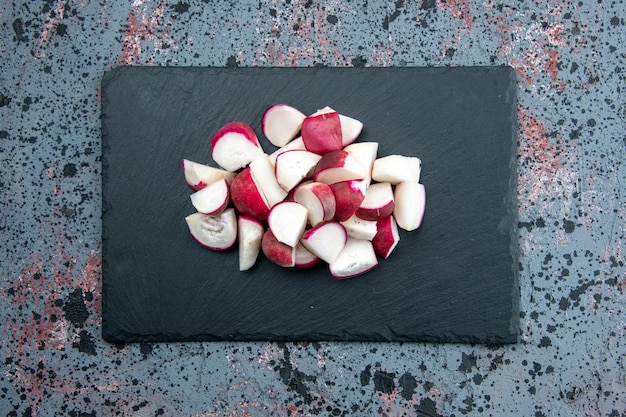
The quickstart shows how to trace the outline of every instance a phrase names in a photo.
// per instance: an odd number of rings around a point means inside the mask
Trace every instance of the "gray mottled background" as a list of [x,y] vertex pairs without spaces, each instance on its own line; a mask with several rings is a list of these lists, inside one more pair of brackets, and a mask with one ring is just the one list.
[[[626,30],[625,4],[616,0],[540,0],[292,1],[250,2],[222,1],[5,1],[0,1],[0,231],[2,238],[0,256],[0,413],[9,416],[296,416],[321,415],[442,416],[478,415],[571,416],[626,416],[626,270],[624,263],[626,212],[624,193]],[[110,345],[100,339],[101,252],[100,81],[104,71],[122,65],[235,66],[318,66],[422,66],[511,65],[518,72],[520,289],[521,293],[520,344],[503,347],[462,345],[321,343],[299,344],[263,343],[213,343]]]

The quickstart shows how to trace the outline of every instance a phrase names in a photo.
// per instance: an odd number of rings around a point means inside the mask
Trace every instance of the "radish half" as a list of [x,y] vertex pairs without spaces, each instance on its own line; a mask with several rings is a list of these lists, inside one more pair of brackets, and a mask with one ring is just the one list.
[[261,247],[262,238],[264,233],[264,227],[258,220],[244,216],[239,216],[238,221],[238,237],[239,267],[240,271],[244,271],[248,270],[256,263]]
[[219,129],[212,138],[210,143],[212,152],[212,157],[216,163],[226,170],[232,172],[244,167],[250,163],[254,158],[264,153],[253,129],[247,124],[243,122],[230,122]]
[[399,227],[407,231],[412,231],[420,227],[424,216],[426,200],[426,194],[424,185],[416,182],[402,182],[395,186],[394,195],[395,205],[393,213]]
[[192,203],[198,212],[205,214],[216,214],[224,210],[228,204],[230,195],[228,183],[224,178],[208,185],[202,189],[193,193],[190,197]]
[[197,191],[218,180],[225,179],[230,184],[236,173],[224,170],[185,159],[183,159],[182,164],[183,172],[187,183],[193,190]]
[[262,130],[267,139],[275,146],[282,147],[295,137],[300,130],[306,115],[301,112],[297,109],[287,104],[275,104],[266,109],[262,117]]

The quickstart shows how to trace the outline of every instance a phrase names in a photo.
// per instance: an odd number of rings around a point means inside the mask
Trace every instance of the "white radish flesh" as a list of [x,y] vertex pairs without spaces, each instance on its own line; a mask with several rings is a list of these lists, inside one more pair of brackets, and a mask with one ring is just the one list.
[[362,219],[355,215],[353,215],[347,220],[340,223],[346,228],[348,236],[357,239],[372,240],[375,236],[377,232],[377,222],[375,221],[366,220]]
[[264,233],[264,227],[258,220],[244,216],[239,216],[238,221],[238,237],[239,269],[241,271],[249,270],[256,263],[261,247],[262,238]]
[[252,175],[261,192],[267,201],[269,206],[272,207],[285,199],[287,193],[279,184],[274,174],[274,168],[269,160],[268,155],[263,154],[256,157],[249,165]]
[[285,145],[297,135],[300,130],[306,115],[301,112],[297,109],[287,104],[277,104],[269,107],[264,113],[262,117],[262,130],[267,139],[274,145],[280,147]]
[[182,164],[185,180],[190,187],[196,191],[200,190],[208,185],[221,179],[225,179],[230,184],[235,175],[235,172],[228,172],[228,171],[185,159],[183,159]]
[[295,248],[295,266],[301,268],[310,268],[318,264],[320,260],[318,257],[309,251],[300,243],[298,243]]
[[305,150],[291,150],[282,153],[277,156],[275,164],[275,176],[278,183],[285,191],[289,191],[299,184],[303,179],[308,178],[320,160],[321,156]]
[[397,184],[404,181],[419,182],[421,171],[421,159],[414,157],[410,157],[399,155],[389,155],[375,160],[372,169],[372,179],[379,182],[388,182],[392,184]]
[[395,186],[394,195],[395,205],[393,213],[399,227],[407,231],[412,231],[420,227],[424,216],[426,200],[426,194],[424,185],[416,182],[402,182]]
[[365,178],[366,173],[363,167],[349,153],[342,150],[326,153],[318,163],[313,174],[313,180],[328,184],[332,184],[338,182]]
[[345,245],[347,238],[347,234],[345,229],[341,224],[334,222],[328,222],[317,226],[305,232],[300,241],[304,247],[324,261],[330,263],[333,261]]
[[294,195],[294,200],[308,209],[308,221],[312,226],[316,226],[322,222],[331,220],[335,216],[336,206],[335,197],[330,187],[326,184],[318,182],[310,182],[299,185],[295,190]]
[[248,165],[254,158],[264,153],[256,135],[250,126],[242,122],[231,122],[219,129],[211,140],[211,147],[213,160],[224,169],[228,171],[233,172]]
[[190,197],[192,204],[198,212],[205,214],[217,214],[225,209],[228,204],[230,195],[229,194],[229,186],[225,179],[221,179],[208,185],[202,189],[193,193]]
[[367,240],[348,238],[346,244],[334,261],[330,263],[329,268],[331,275],[337,279],[346,279],[361,275],[372,270],[379,264],[371,242]]
[[269,213],[268,220],[269,228],[271,229],[277,240],[292,247],[296,246],[303,234],[306,226],[308,213],[306,208],[300,204],[295,202],[289,202],[285,201],[274,206]]
[[233,246],[237,238],[237,219],[234,209],[230,208],[217,215],[207,215],[200,213],[195,213],[188,216],[185,219],[192,237],[200,244],[205,247],[214,250],[223,250],[228,249]]
[[376,183],[372,184],[367,188],[364,199],[356,213],[356,215],[366,220],[377,220],[381,218],[389,216],[393,211],[394,205],[393,190],[390,183],[386,182],[384,183]]
[[273,166],[275,166],[277,157],[282,153],[291,150],[306,150],[303,142],[301,137],[297,137],[285,145],[281,147],[269,155],[269,159]]

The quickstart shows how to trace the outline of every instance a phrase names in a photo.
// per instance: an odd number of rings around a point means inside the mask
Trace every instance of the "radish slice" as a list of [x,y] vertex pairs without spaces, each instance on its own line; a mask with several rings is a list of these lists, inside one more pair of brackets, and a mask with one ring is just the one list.
[[367,240],[348,238],[345,246],[333,262],[329,264],[329,269],[332,276],[337,279],[346,279],[361,275],[373,269],[379,264],[371,242]]
[[302,124],[301,135],[305,146],[308,151],[321,155],[331,151],[340,150],[342,147],[342,136],[340,120],[338,113],[333,111],[306,117]]
[[262,117],[262,130],[267,139],[275,146],[282,147],[295,137],[300,130],[306,115],[290,105],[284,104],[275,104],[266,109]]
[[335,197],[330,187],[326,184],[319,182],[310,182],[299,185],[295,190],[294,195],[294,200],[308,209],[308,221],[312,226],[316,226],[322,222],[329,221],[335,216],[336,206]]
[[357,139],[361,132],[363,128],[363,123],[360,121],[351,117],[339,114],[342,133],[342,146],[346,146],[352,143]]
[[394,193],[395,206],[393,213],[399,227],[407,231],[412,231],[420,227],[425,212],[426,196],[425,188],[423,184],[415,182],[400,182],[396,187]]
[[275,176],[278,183],[285,191],[289,191],[310,175],[321,158],[321,156],[305,150],[291,150],[282,153],[277,156],[275,164]]
[[388,217],[381,219],[377,222],[377,233],[372,242],[376,253],[385,259],[387,259],[397,245],[400,239],[396,222],[393,216],[388,216]]
[[264,228],[262,224],[255,219],[244,216],[239,216],[238,222],[239,264],[239,270],[244,271],[249,270],[256,263],[261,247],[262,238],[264,233]]
[[217,214],[225,209],[229,202],[229,188],[227,180],[223,179],[210,184],[204,188],[194,193],[190,196],[191,202],[198,212],[205,214]]
[[281,147],[269,155],[269,159],[273,166],[275,166],[277,157],[282,153],[291,150],[306,150],[303,142],[301,137],[297,137],[285,145]]
[[364,199],[356,213],[357,216],[366,220],[373,220],[375,221],[388,216],[392,214],[394,207],[393,191],[390,183],[387,182],[383,183],[376,183],[367,188]]
[[237,221],[234,209],[230,208],[217,215],[207,215],[200,213],[195,213],[188,216],[185,219],[192,237],[200,244],[205,247],[214,250],[223,250],[228,249],[233,246],[237,238]]
[[342,150],[327,153],[321,158],[317,165],[313,174],[313,180],[328,184],[333,184],[338,182],[365,178],[366,173],[363,167],[349,153]]
[[271,229],[277,240],[292,247],[296,246],[304,232],[306,226],[308,213],[307,208],[296,202],[290,202],[284,201],[274,206],[270,212],[268,218],[269,229]]
[[279,184],[274,173],[274,168],[269,160],[268,155],[263,154],[256,157],[249,165],[252,177],[267,201],[268,205],[272,207],[285,199],[287,193]]
[[317,226],[304,233],[300,241],[304,247],[324,261],[330,263],[333,261],[345,245],[347,238],[347,234],[345,229],[341,224],[334,222],[328,222]]
[[375,160],[372,169],[372,179],[379,182],[388,182],[392,184],[397,184],[404,181],[419,182],[421,171],[421,159],[414,157],[410,157],[399,155],[390,155]]
[[347,220],[340,223],[346,228],[348,236],[357,239],[372,240],[376,236],[377,232],[377,222],[373,221],[365,220],[353,215]]
[[336,204],[335,219],[340,222],[348,220],[352,216],[353,216],[364,200],[366,191],[366,180],[350,180],[336,183],[329,185],[335,196]]
[[235,173],[195,162],[183,158],[182,164],[185,180],[190,187],[196,191],[200,190],[208,185],[221,179],[225,179],[230,184],[235,175]]
[[230,190],[231,200],[239,213],[243,215],[255,218],[259,220],[266,220],[270,209],[268,202],[262,193],[259,187],[255,181],[251,173],[250,167],[247,167],[235,176],[231,184]]
[[231,172],[235,171],[246,166],[256,157],[264,153],[256,135],[250,126],[242,122],[231,122],[220,128],[212,138],[210,143],[214,161],[224,169]]
[[378,148],[378,142],[358,142],[346,146],[343,150],[347,152],[364,168],[365,174],[364,178],[366,182],[366,187],[369,187],[371,180],[371,174],[374,162],[376,159]]

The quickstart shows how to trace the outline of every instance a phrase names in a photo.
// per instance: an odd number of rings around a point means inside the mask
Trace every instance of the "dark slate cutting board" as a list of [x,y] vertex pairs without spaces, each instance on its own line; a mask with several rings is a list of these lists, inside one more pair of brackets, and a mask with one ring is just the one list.
[[[262,340],[281,341],[405,341],[486,343],[516,343],[519,328],[516,248],[517,244],[515,195],[516,171],[515,145],[516,85],[514,70],[507,67],[419,68],[191,68],[122,67],[106,73],[102,82],[103,192],[103,337],[110,342],[164,341]],[[422,181],[427,189],[427,208],[422,228],[412,233],[401,232],[401,240],[389,260],[381,260],[377,269],[363,276],[343,281],[332,280],[325,265],[311,270],[284,269],[270,263],[261,255],[258,264],[249,272],[239,273],[237,251],[213,252],[200,247],[189,235],[184,217],[194,211],[181,168],[181,158],[215,165],[210,156],[209,139],[220,126],[235,119],[251,123],[267,153],[276,149],[261,135],[260,119],[265,107],[278,102],[290,103],[307,114],[327,105],[366,124],[359,141],[379,141],[379,156],[402,154],[423,159]]]

